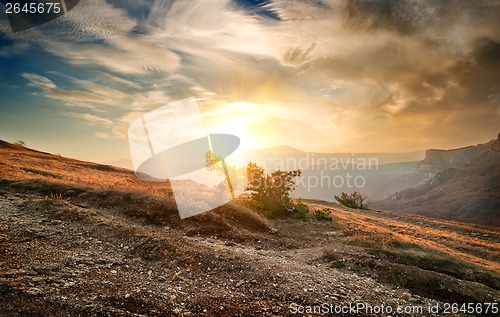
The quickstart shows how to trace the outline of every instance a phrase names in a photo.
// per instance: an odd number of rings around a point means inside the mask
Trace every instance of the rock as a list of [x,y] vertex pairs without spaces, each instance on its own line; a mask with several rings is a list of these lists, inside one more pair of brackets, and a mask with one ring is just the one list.
[[245,284],[245,281],[240,281],[234,286],[236,287],[240,287]]
[[274,228],[271,228],[270,231],[271,234],[277,234],[278,232],[278,230]]
[[34,296],[38,296],[42,294],[44,292],[39,288],[33,287],[29,289],[28,288],[27,293]]
[[331,237],[334,236],[343,236],[343,234],[335,231],[329,231],[331,232],[327,232],[324,234]]
[[172,281],[176,281],[181,279],[180,274],[180,272],[177,272],[177,274],[176,272],[172,278]]
[[401,298],[405,299],[406,300],[410,300],[412,296],[410,293],[406,292],[404,292],[403,294],[402,292]]

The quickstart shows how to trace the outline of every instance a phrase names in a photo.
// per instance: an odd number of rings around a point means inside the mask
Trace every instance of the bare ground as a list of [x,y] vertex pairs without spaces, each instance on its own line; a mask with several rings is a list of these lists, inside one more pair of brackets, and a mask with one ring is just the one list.
[[[2,305],[0,315],[7,316],[142,316],[280,316],[293,315],[289,309],[292,303],[305,306],[326,303],[336,305],[355,305],[360,302],[374,306],[389,305],[393,307],[428,306],[436,304],[438,296],[422,296],[391,280],[390,273],[395,271],[387,254],[383,256],[371,254],[363,247],[346,243],[345,236],[325,235],[339,225],[332,222],[302,222],[298,220],[277,220],[267,223],[260,221],[243,208],[233,204],[201,216],[182,221],[178,219],[172,220],[172,224],[155,225],[143,218],[132,217],[90,197],[87,191],[65,198],[59,195],[52,197],[33,191],[14,189],[12,183],[4,183],[0,190],[0,301]],[[452,285],[459,283],[475,295],[479,290],[486,302],[500,299],[498,290],[479,283],[467,281],[439,273],[443,276],[440,280],[444,289],[450,289],[450,296],[455,296]],[[408,275],[426,279],[427,271],[411,266],[415,271]],[[411,267],[400,264],[394,264],[404,271]]]

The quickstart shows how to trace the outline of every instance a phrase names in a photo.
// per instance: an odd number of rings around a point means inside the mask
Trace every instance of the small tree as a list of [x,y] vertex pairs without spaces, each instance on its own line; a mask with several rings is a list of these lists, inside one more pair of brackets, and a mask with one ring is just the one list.
[[[224,175],[226,179],[226,185],[230,191],[233,199],[235,198],[234,193],[235,190],[243,190],[245,187],[245,166],[238,167],[229,165],[225,162],[224,158],[220,155],[214,154],[211,150],[205,154],[206,168],[210,171],[214,172],[220,175]],[[223,186],[219,186],[220,189]]]
[[25,147],[26,145],[26,143],[24,141],[20,140],[17,141],[13,144],[15,145]]
[[336,195],[333,197],[342,205],[350,208],[361,209],[368,209],[368,206],[365,204],[363,204],[366,198],[358,191],[357,190],[350,194],[343,192],[342,193],[340,197]]
[[278,170],[270,174],[266,174],[263,168],[254,163],[249,163],[247,167],[247,186],[246,190],[252,191],[252,202],[254,207],[261,212],[270,217],[288,216],[293,214],[297,211],[290,197],[290,192],[294,190],[296,185],[294,179],[301,174],[301,170],[285,171]]
[[331,211],[330,208],[326,208],[324,209],[318,209],[313,212],[314,217],[318,220],[325,220],[332,221]]

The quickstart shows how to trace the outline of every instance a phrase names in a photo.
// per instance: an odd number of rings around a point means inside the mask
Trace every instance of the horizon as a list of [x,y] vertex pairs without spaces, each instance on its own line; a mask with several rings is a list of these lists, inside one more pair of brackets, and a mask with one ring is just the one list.
[[[407,162],[420,161],[424,159],[426,152],[430,150],[443,151],[448,151],[457,150],[469,147],[485,144],[495,140],[495,138],[487,141],[474,144],[464,145],[456,148],[446,149],[441,149],[429,148],[421,150],[402,152],[313,152],[305,151],[286,145],[280,145],[272,147],[258,148],[248,148],[244,149],[245,152],[256,153],[260,151],[278,151],[284,148],[301,153],[305,153],[315,155],[366,155],[370,154],[383,155],[414,154],[416,157],[422,155],[424,156],[420,159],[420,158],[412,160],[399,160],[388,163],[380,163],[380,165]],[[94,163],[98,164],[109,165],[133,170],[132,161],[129,157],[123,157],[110,160],[93,161],[82,158],[63,155],[62,154],[48,151],[30,146],[30,144],[26,144],[25,147],[29,149],[42,152],[53,155],[58,155],[72,159]],[[1,141],[7,142],[13,144],[18,141],[25,141],[23,140],[7,140],[0,138]],[[124,163],[126,164],[119,164]]]

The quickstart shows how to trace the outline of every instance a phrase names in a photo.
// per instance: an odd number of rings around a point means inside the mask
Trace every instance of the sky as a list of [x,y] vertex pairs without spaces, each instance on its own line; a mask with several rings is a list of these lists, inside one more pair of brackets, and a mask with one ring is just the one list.
[[325,152],[404,152],[435,148],[447,149],[485,142],[495,138],[500,128],[500,0],[463,1],[459,0],[331,0],[327,1],[285,0],[80,0],[77,6],[63,16],[45,24],[14,34],[1,4],[0,18],[0,139],[12,142],[23,139],[28,147],[85,160],[106,161],[130,158],[126,131],[132,122],[146,113],[171,102],[195,96],[207,127],[224,125],[245,130],[245,147],[268,147],[287,145],[306,151]]

